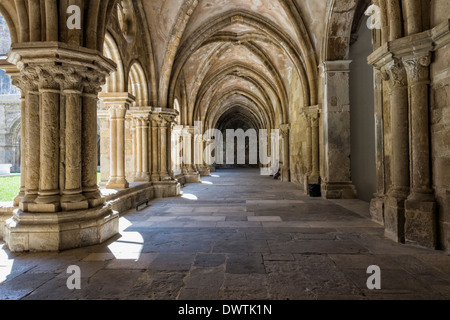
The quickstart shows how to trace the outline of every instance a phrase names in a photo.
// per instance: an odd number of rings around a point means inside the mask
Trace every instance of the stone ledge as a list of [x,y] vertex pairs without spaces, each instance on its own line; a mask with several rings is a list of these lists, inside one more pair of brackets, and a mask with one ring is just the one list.
[[0,205],[0,241],[4,239],[6,225],[5,224],[8,219],[9,219],[13,216],[13,212],[16,208],[14,207],[12,202],[1,202]]

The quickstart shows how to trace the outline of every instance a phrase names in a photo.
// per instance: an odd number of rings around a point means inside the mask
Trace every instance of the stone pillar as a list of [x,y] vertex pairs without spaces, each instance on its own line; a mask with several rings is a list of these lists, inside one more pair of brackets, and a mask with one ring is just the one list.
[[290,125],[288,124],[284,124],[280,126],[280,132],[282,140],[282,153],[281,157],[283,164],[281,167],[281,180],[284,181],[289,182],[290,180],[290,129]]
[[316,186],[320,184],[319,153],[319,147],[320,143],[319,138],[319,120],[320,122],[319,106],[312,106],[304,109],[303,114],[305,116],[307,124],[307,149],[306,162],[307,171],[305,179],[307,186],[304,188],[307,189],[308,185],[316,185]]
[[[69,70],[65,72],[64,77],[61,82],[65,103],[65,110],[63,118],[65,135],[63,138],[65,147],[64,158],[64,185],[62,195],[61,203],[63,211],[72,211],[85,209],[89,208],[89,204],[83,193],[83,177],[82,173],[83,169],[82,152],[84,145],[83,146],[82,131],[83,117],[82,79],[81,75],[75,71]],[[96,131],[91,133],[96,137]],[[91,151],[95,152],[96,148]]]
[[[33,204],[29,204],[28,208],[28,212],[57,212],[61,210],[60,195],[59,171],[60,148],[60,86],[55,80],[58,74],[61,70],[56,67],[42,67],[39,73],[40,85],[39,84],[40,100],[40,170],[39,189],[38,196]],[[80,146],[77,147],[80,151]]]
[[182,173],[184,174],[187,183],[196,183],[200,182],[201,177],[196,168],[195,163],[195,127],[185,126],[182,131],[183,157]]
[[25,158],[25,165],[26,169],[25,176],[25,194],[20,203],[19,204],[19,208],[24,212],[28,211],[29,204],[33,204],[38,194],[39,189],[40,139],[40,123],[39,108],[40,110],[39,99],[38,74],[36,70],[30,67],[29,67],[22,70],[22,79],[25,83],[27,89],[25,97],[26,108],[25,112],[22,116],[27,129],[25,138],[28,148],[25,154],[21,155]]
[[351,180],[351,163],[350,122],[349,67],[351,61],[328,61],[321,64],[323,83],[323,88],[324,94],[322,116],[323,126],[324,170],[322,177],[322,196],[329,199],[356,198],[356,190]]
[[[87,195],[92,193],[96,182],[96,171],[92,164],[96,164],[96,139],[97,135],[95,93],[83,92],[87,84],[94,87],[91,80],[84,79],[87,74],[92,72],[104,79],[114,68],[110,61],[99,55],[97,51],[69,47],[55,42],[41,44],[37,48],[35,43],[22,43],[13,45],[7,61],[17,66],[20,71],[21,80],[27,84],[24,118],[26,123],[25,144],[27,149],[25,153],[25,194],[12,218],[6,222],[5,240],[11,252],[34,251],[56,251],[98,244],[107,240],[118,232],[118,215],[112,211],[111,206],[102,206],[102,201],[97,199],[91,202]],[[66,212],[77,210],[73,213]],[[95,158],[93,163],[91,157]]]
[[104,205],[105,201],[101,196],[97,180],[98,160],[98,155],[97,134],[98,130],[97,117],[98,94],[101,90],[101,85],[105,82],[105,78],[93,71],[87,73],[83,83],[84,87],[83,97],[82,120],[82,144],[84,147],[82,150],[82,186],[83,194],[88,202],[90,208],[95,208]]
[[150,182],[149,149],[149,145],[152,146],[149,142],[149,138],[152,134],[149,134],[149,127],[151,108],[147,107],[135,107],[130,109],[130,113],[133,125],[133,155],[135,167],[134,171],[135,173],[134,181],[141,182]]
[[125,174],[125,118],[127,111],[130,107],[135,99],[130,93],[101,93],[99,96],[110,113],[110,178],[106,187],[109,189],[125,189],[129,187],[129,184],[126,179]]
[[427,51],[402,58],[405,66],[408,78],[410,101],[410,118],[411,164],[411,192],[405,204],[405,241],[412,242],[430,248],[435,249],[437,240],[436,221],[436,200],[431,185],[430,143],[429,112],[429,86],[430,82],[429,69],[431,61],[431,53]]
[[173,127],[172,133],[173,141],[172,145],[173,149],[172,156],[173,166],[173,170],[176,174],[180,174],[181,172],[182,158],[181,159],[182,145],[182,126],[177,125]]
[[160,119],[159,115],[156,115],[152,114],[151,117],[151,122],[152,126],[151,127],[152,155],[152,173],[151,178],[153,182],[159,181],[160,176],[159,173],[160,168],[158,155],[160,151],[159,141],[158,137],[159,131],[159,125]]
[[159,198],[162,197],[177,196],[180,192],[180,185],[174,177],[171,165],[172,161],[171,155],[172,141],[172,132],[171,128],[177,114],[173,109],[154,108],[151,115],[152,131],[151,129],[152,151],[152,181],[155,188],[155,197]]
[[404,242],[405,238],[404,232],[405,218],[405,201],[409,193],[410,188],[409,165],[409,144],[408,93],[406,73],[402,61],[395,58],[386,65],[387,77],[390,81],[391,88],[390,97],[391,128],[392,132],[392,185],[389,190],[386,198],[385,209],[385,232],[386,236],[398,242]]

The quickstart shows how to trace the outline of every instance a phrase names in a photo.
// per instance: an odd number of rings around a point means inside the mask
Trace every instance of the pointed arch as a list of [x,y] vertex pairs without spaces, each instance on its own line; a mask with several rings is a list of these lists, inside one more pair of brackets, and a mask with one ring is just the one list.
[[108,77],[104,88],[106,92],[110,93],[113,92],[125,92],[125,76],[122,58],[116,42],[112,36],[108,31],[105,35],[105,40],[104,44],[103,53],[106,57],[112,60],[117,66],[117,70]]
[[140,107],[143,106],[149,106],[149,96],[148,83],[146,75],[144,70],[140,62],[134,61],[129,69],[128,84],[128,91],[135,96],[136,100],[133,105]]

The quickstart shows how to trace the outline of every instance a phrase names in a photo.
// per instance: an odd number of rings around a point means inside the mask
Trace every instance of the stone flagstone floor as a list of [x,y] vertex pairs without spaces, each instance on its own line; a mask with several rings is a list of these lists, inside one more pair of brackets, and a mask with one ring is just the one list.
[[[385,238],[381,226],[369,220],[367,203],[355,200],[342,200],[330,201],[305,196],[298,186],[259,175],[259,171],[243,170],[223,170],[203,179],[203,183],[186,185],[182,197],[152,201],[150,207],[139,212],[132,210],[121,216],[121,235],[102,245],[56,253],[11,254],[0,242],[0,299],[87,299],[240,300],[267,299],[271,300],[358,299],[407,299],[422,300],[450,298],[450,254],[397,244]],[[372,291],[367,288],[367,267],[377,264],[381,269],[381,290]],[[67,268],[72,265],[79,266],[81,271],[81,290],[69,290],[66,285],[68,277]]]

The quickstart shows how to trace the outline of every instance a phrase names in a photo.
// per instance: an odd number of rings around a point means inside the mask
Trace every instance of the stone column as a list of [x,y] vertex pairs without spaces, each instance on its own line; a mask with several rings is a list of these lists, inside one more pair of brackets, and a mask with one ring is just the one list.
[[320,119],[319,110],[319,106],[312,106],[304,109],[303,114],[305,116],[307,124],[307,152],[306,159],[307,175],[305,179],[308,185],[318,185],[320,180],[319,159],[319,123]]
[[149,116],[148,116],[141,119],[142,127],[142,153],[141,157],[142,161],[142,172],[141,176],[142,180],[147,182],[150,181],[149,160],[148,156],[149,154],[149,147],[148,143],[149,131]]
[[181,173],[181,169],[182,159],[180,159],[182,139],[182,126],[176,125],[174,127],[172,131],[173,141],[172,146],[174,151],[172,153],[173,165],[173,169],[176,174],[180,174]]
[[[65,136],[63,137],[65,149],[64,156],[64,184],[62,192],[61,204],[63,211],[72,211],[85,209],[89,208],[89,204],[83,193],[82,171],[83,171],[82,151],[84,147],[82,137],[83,111],[82,101],[83,103],[82,92],[82,76],[76,71],[67,69],[64,73],[64,77],[61,82],[65,103],[65,111],[62,120],[64,123],[64,132]],[[96,132],[91,133],[96,137]],[[91,151],[95,152],[96,148]]]
[[283,164],[281,167],[281,177],[282,181],[286,181],[289,182],[290,180],[290,145],[289,141],[290,135],[290,125],[288,124],[284,124],[280,126],[280,131],[282,139],[282,148],[283,154],[281,155],[281,159],[283,159]]
[[[35,43],[14,43],[7,61],[15,64],[20,71],[21,79],[27,83],[25,113],[26,129],[25,138],[27,150],[25,157],[26,174],[25,181],[25,196],[19,204],[19,209],[14,211],[13,217],[6,222],[5,240],[11,252],[34,251],[56,251],[98,244],[107,240],[118,232],[118,216],[109,205],[88,209],[90,203],[85,196],[85,189],[91,192],[96,176],[91,163],[89,151],[97,158],[96,148],[89,149],[96,145],[96,112],[95,97],[83,94],[85,83],[82,75],[89,70],[97,72],[104,77],[114,69],[113,64],[95,51],[87,49],[71,48],[56,42],[43,43],[36,47]],[[68,214],[69,209],[77,212]]]
[[57,212],[61,210],[60,195],[59,171],[60,147],[60,86],[55,80],[60,71],[57,67],[50,66],[41,68],[39,75],[40,82],[39,86],[40,98],[40,168],[39,191],[35,203],[28,206],[28,212],[37,212],[41,213],[48,212]]
[[171,165],[172,161],[171,156],[171,139],[172,125],[174,121],[175,117],[164,113],[161,116],[162,121],[160,123],[160,128],[159,126],[160,131],[159,135],[160,139],[160,151],[161,149],[160,158],[160,181],[167,181],[172,180],[173,175]]
[[150,182],[149,153],[149,144],[151,147],[151,143],[149,143],[149,138],[152,134],[149,134],[149,127],[151,108],[137,107],[139,108],[131,108],[130,113],[132,119],[133,125],[133,153],[135,168],[135,174],[134,181],[145,182]]
[[187,183],[196,183],[200,182],[200,174],[197,172],[195,164],[195,127],[185,126],[182,131],[183,155],[183,159],[182,172],[184,175]]
[[87,76],[84,80],[83,104],[82,113],[82,143],[83,147],[82,152],[82,188],[84,197],[87,199],[90,208],[94,208],[103,205],[106,201],[102,198],[97,181],[98,155],[97,134],[98,130],[97,117],[98,94],[101,90],[101,86],[105,81],[105,77],[92,71],[85,76]]
[[352,198],[356,198],[356,190],[351,180],[351,166],[350,121],[349,70],[350,61],[328,61],[321,64],[323,83],[323,88],[324,94],[322,115],[323,123],[324,171],[322,178],[322,196],[329,199]]
[[130,107],[135,99],[130,93],[104,93],[99,96],[110,113],[110,179],[106,187],[109,189],[125,189],[130,186],[125,177],[125,118],[127,111]]
[[411,128],[410,132],[411,150],[411,193],[408,198],[405,205],[405,241],[412,242],[430,248],[436,248],[437,237],[436,226],[436,200],[431,186],[430,155],[429,100],[429,87],[430,81],[429,72],[429,68],[431,61],[431,53],[427,51],[422,53],[417,53],[411,56],[404,57],[403,62],[405,66],[408,78],[410,101],[410,124]]
[[408,93],[406,73],[402,61],[395,59],[386,65],[387,74],[385,74],[386,79],[390,80],[391,89],[390,96],[391,129],[392,131],[392,185],[389,190],[386,198],[385,209],[385,235],[397,242],[404,242],[405,209],[404,205],[410,189],[409,164],[409,144]]
[[158,136],[159,134],[160,118],[158,114],[152,114],[151,119],[151,125],[152,123],[151,129],[152,151],[152,174],[151,178],[153,182],[159,181],[160,177],[159,173],[160,167],[158,153],[159,155],[160,149]]
[[27,89],[26,91],[25,98],[26,109],[24,114],[22,114],[26,128],[25,138],[28,148],[25,154],[21,154],[25,159],[25,165],[26,169],[25,176],[25,194],[20,203],[19,204],[19,208],[24,212],[28,211],[29,204],[33,204],[38,195],[39,187],[39,181],[40,175],[39,171],[40,157],[40,115],[39,117],[40,107],[39,88],[38,84],[39,82],[38,73],[36,69],[29,67],[22,70],[22,79]]
[[311,175],[309,178],[309,182],[312,184],[320,184],[320,168],[319,164],[320,154],[319,147],[320,143],[319,138],[319,126],[320,128],[319,121],[320,123],[319,112],[311,116],[311,124],[312,152],[312,156],[311,160],[312,164],[312,170]]

